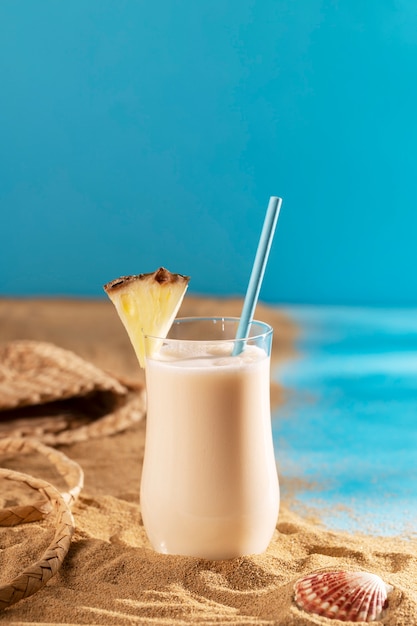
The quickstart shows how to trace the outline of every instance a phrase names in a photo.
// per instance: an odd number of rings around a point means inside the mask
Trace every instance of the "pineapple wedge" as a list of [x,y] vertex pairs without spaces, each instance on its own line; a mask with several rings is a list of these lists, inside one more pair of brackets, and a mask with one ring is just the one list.
[[[190,277],[172,273],[165,268],[161,267],[153,273],[125,276],[116,279],[104,285],[105,291],[113,303],[134,347],[140,366],[145,368],[145,344],[144,335],[148,335],[165,338],[168,333],[183,299],[189,283]],[[154,352],[158,349],[158,343],[154,342],[149,351]]]

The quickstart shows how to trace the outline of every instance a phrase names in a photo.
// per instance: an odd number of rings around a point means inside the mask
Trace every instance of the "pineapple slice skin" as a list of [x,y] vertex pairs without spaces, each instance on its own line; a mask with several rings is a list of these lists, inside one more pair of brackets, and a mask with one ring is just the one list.
[[[115,279],[104,285],[104,289],[110,299],[113,303],[134,347],[140,366],[145,368],[145,343],[144,334],[162,338],[166,336],[174,320],[186,292],[190,278],[184,275],[171,273],[167,268],[160,267],[155,272],[123,276]],[[151,353],[157,350],[158,344],[157,340],[147,340],[151,343],[148,347]]]
[[143,280],[151,279],[160,284],[167,283],[183,282],[186,281],[187,285],[191,277],[173,273],[163,267],[159,267],[156,271],[149,273],[144,273],[133,275],[122,276],[107,283],[103,287],[108,295],[116,290],[124,288],[130,283],[140,280],[145,281]]

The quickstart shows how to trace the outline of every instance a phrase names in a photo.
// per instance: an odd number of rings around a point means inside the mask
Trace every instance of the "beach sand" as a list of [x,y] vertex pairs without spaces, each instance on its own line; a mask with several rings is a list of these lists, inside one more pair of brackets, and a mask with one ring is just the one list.
[[[363,520],[363,535],[330,531],[306,513],[302,518],[292,511],[290,495],[281,502],[279,521],[272,542],[265,554],[226,561],[212,561],[156,554],[149,545],[141,521],[139,490],[146,424],[144,419],[122,433],[60,447],[61,451],[81,465],[85,473],[85,486],[73,508],[76,529],[69,552],[59,572],[39,592],[0,613],[0,624],[130,625],[243,624],[296,626],[315,624],[331,626],[344,623],[305,613],[293,602],[293,584],[301,576],[321,568],[366,570],[379,575],[394,588],[389,598],[389,608],[377,624],[388,626],[417,626],[417,540],[366,535],[366,519]],[[104,300],[4,300],[0,301],[0,342],[22,339],[47,341],[70,350],[116,376],[136,384],[143,382],[143,376],[125,332],[112,305]],[[53,534],[53,522],[46,520],[0,530],[0,585],[7,583],[28,565],[36,561],[48,545]],[[293,346],[297,330],[279,310],[259,305],[256,316],[274,326],[274,361],[294,357]],[[241,300],[216,300],[186,296],[180,315],[239,315]],[[15,456],[0,459],[0,464],[59,484],[56,473],[41,455],[34,454],[31,458]],[[283,401],[282,391],[275,385],[272,390],[273,403]],[[298,487],[291,484],[286,493]]]

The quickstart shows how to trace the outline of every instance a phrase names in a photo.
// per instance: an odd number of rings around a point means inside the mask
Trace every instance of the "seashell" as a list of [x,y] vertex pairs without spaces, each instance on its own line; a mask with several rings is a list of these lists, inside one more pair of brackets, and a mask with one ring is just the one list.
[[353,622],[368,622],[378,619],[383,611],[388,605],[388,594],[392,591],[392,587],[388,585],[377,575],[362,571],[355,572],[347,571],[323,571],[313,573],[297,580],[294,587],[295,593],[295,601],[299,608],[324,617]]

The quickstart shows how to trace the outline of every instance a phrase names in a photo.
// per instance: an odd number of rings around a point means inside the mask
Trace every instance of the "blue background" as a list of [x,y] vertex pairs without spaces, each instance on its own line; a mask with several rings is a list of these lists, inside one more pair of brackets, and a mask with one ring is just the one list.
[[160,265],[193,276],[189,289],[195,293],[241,295],[245,291],[269,195],[283,195],[284,202],[260,298],[268,302],[408,305],[417,303],[417,7],[414,0],[104,0],[0,0],[0,208],[1,214],[0,295],[103,295],[101,284],[122,274],[152,271]]

